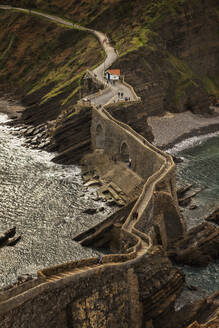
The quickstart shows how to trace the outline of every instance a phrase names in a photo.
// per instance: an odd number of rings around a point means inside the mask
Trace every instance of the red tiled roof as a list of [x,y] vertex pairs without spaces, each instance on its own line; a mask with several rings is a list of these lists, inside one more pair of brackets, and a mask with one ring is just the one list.
[[119,75],[120,77],[120,69],[109,69],[108,72],[112,75]]

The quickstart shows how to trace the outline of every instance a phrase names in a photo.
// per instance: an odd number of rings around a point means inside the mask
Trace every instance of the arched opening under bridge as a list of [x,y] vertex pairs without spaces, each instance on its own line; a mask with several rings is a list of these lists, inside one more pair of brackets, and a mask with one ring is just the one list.
[[99,149],[104,149],[105,137],[104,129],[103,128],[101,124],[98,124],[96,128],[96,148]]
[[129,156],[129,148],[126,142],[124,142],[121,144],[120,151],[121,161],[126,162],[128,162],[130,157]]

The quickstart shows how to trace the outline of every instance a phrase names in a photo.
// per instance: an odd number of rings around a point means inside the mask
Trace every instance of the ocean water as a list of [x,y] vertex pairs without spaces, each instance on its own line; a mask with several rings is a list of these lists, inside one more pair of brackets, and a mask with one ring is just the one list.
[[[91,199],[96,197],[95,190],[90,188],[88,192],[84,191],[79,167],[57,165],[51,162],[52,155],[46,152],[27,149],[22,146],[22,139],[12,135],[10,128],[0,125],[0,233],[14,226],[22,237],[16,246],[0,248],[0,287],[8,285],[16,281],[18,275],[27,274],[35,275],[37,270],[44,267],[82,258],[97,256],[98,252],[81,246],[72,240],[74,236],[103,220],[112,210],[105,205],[105,212],[100,212],[95,215],[82,214],[83,210],[89,207],[98,208],[105,204]],[[6,115],[0,114],[0,123],[7,120]]]
[[[17,231],[22,237],[21,241],[14,247],[5,247],[0,249],[0,288],[16,281],[18,276],[27,273],[34,276],[37,270],[43,267],[70,261],[81,258],[97,256],[98,252],[81,246],[72,240],[74,236],[103,220],[112,209],[106,207],[105,212],[90,216],[81,212],[88,207],[100,207],[104,204],[91,199],[95,190],[84,193],[79,167],[57,165],[51,162],[52,155],[45,152],[27,149],[22,146],[22,139],[12,135],[10,128],[0,125],[0,233],[14,226],[18,227]],[[177,165],[177,179],[185,182],[207,187],[194,199],[199,208],[192,211],[187,209],[183,213],[187,221],[188,226],[191,227],[203,221],[204,217],[210,213],[218,203],[219,197],[219,133],[201,137],[189,139],[177,145],[170,152],[184,159],[183,163]],[[219,289],[219,263],[211,263],[205,268],[192,268],[188,266],[182,267],[186,275],[186,280],[188,284],[196,286],[198,290],[191,292],[185,288],[176,306],[177,309],[189,301],[192,301]],[[7,121],[7,116],[0,113],[0,123]]]
[[[197,205],[197,209],[191,210],[187,207],[182,213],[186,219],[188,228],[190,228],[204,221],[204,218],[208,216],[214,209],[219,207],[219,133],[214,133],[203,136],[191,138],[182,142],[169,150],[170,153],[183,158],[183,162],[177,165],[177,180],[189,184],[191,183],[195,186],[204,188],[192,201],[193,203]],[[185,274],[187,283],[197,287],[197,291],[192,292],[185,289],[179,302],[178,306],[184,302],[191,301],[219,290],[219,261],[211,263],[205,268],[198,268],[187,266],[182,267]]]
[[191,138],[179,144],[172,149],[171,153],[182,158],[183,162],[177,165],[177,180],[187,184],[192,183],[194,187],[199,187],[203,189],[192,201],[198,206],[196,210],[190,210],[186,208],[183,213],[187,221],[188,226],[191,227],[198,224],[217,207],[219,207],[219,133],[213,133],[205,136]]

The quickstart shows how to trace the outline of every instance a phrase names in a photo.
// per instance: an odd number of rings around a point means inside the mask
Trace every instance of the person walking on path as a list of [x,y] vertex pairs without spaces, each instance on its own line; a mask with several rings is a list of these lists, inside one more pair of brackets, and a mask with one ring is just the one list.
[[99,262],[97,263],[102,264],[103,264],[103,258],[101,254],[99,257]]
[[128,168],[131,168],[131,163],[132,161],[130,157],[128,164]]
[[123,92],[121,92],[121,98],[123,98]]

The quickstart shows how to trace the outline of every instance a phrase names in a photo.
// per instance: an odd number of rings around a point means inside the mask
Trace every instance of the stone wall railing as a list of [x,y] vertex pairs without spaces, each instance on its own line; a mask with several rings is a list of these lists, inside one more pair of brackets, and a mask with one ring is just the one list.
[[37,286],[42,283],[42,279],[39,277],[36,279],[34,279],[21,284],[22,285],[17,285],[13,287],[8,289],[9,290],[4,290],[0,292],[0,303],[6,301],[6,300],[16,296],[28,290]]
[[[139,215],[138,220],[134,222],[136,224],[141,218],[141,216],[145,210],[146,211],[147,207],[155,189],[156,184],[160,182],[171,170],[175,169],[175,165],[173,161],[171,156],[158,149],[158,148],[150,144],[147,140],[142,137],[129,126],[128,125],[113,118],[111,114],[104,107],[102,110],[98,111],[98,109],[94,107],[94,110],[97,111],[100,115],[104,114],[110,121],[124,130],[124,133],[130,133],[137,141],[141,143],[143,142],[146,150],[150,149],[149,150],[156,153],[160,162],[162,163],[158,171],[148,178],[143,188],[143,190],[140,196],[136,202],[128,217],[123,226],[123,228],[127,230],[131,229],[131,225],[133,222],[133,213],[138,211]],[[147,235],[145,238],[147,239]],[[144,210],[141,209],[144,208]]]
[[[142,246],[142,241],[147,244],[147,249],[149,250],[152,244],[149,236],[138,230],[134,227],[141,218],[142,214],[146,211],[150,201],[153,196],[156,184],[160,182],[175,166],[172,159],[170,155],[166,154],[152,145],[145,139],[143,138],[129,126],[124,123],[119,121],[112,117],[109,113],[105,107],[99,110],[93,105],[93,110],[104,119],[109,120],[122,129],[124,133],[128,133],[132,135],[136,140],[142,144],[143,139],[144,141],[144,145],[147,152],[149,150],[157,154],[158,160],[162,163],[158,171],[148,178],[144,186],[141,194],[125,222],[123,228],[126,232],[132,234],[132,238],[134,235],[136,239],[136,245],[130,248],[130,252],[126,254],[115,254],[107,255],[103,256],[103,264],[118,263],[125,262],[134,259],[138,254],[138,250],[140,250]],[[93,258],[89,259],[85,259],[81,260],[58,265],[38,271],[38,275],[42,277],[48,277],[62,272],[75,270],[73,269],[78,268],[82,268],[85,266],[93,266],[98,264],[98,258]],[[139,215],[138,220],[133,222],[133,211],[140,211]]]
[[[152,200],[155,189],[158,184],[173,170],[175,166],[171,157],[152,145],[129,126],[117,120],[110,115],[106,107],[99,110],[95,107],[92,109],[106,121],[110,122],[121,130],[125,137],[127,134],[133,138],[144,147],[146,152],[150,151],[157,158],[158,168],[146,181],[141,194],[136,203],[130,212],[122,228],[131,239],[135,241],[135,245],[131,246],[128,253],[120,254],[111,254],[103,256],[103,270],[110,268],[116,265],[125,267],[130,266],[136,261],[142,258],[152,246],[150,236],[137,229],[136,224],[142,219],[143,215],[149,216],[150,206],[150,201]],[[74,274],[74,269],[82,268],[84,278],[88,276],[99,267],[99,258],[91,258],[89,259],[83,259],[79,261],[75,261],[54,266],[38,271],[39,280],[28,285],[28,290],[22,288],[18,288],[17,291],[8,291],[2,301],[2,303],[0,298],[0,312],[1,314],[7,311],[12,312],[13,308],[17,308],[22,304],[36,297],[47,288],[50,289],[56,288],[57,283],[58,285],[64,284],[65,278],[60,276],[60,278],[51,283],[48,278],[64,272],[72,272],[71,279],[76,281],[78,276],[82,274],[82,272]],[[135,93],[133,88],[127,84],[134,96],[137,102],[140,100]],[[133,212],[135,211],[139,212],[139,216],[137,220],[133,220]],[[89,31],[95,34],[93,30]],[[86,269],[90,266],[90,270]]]
[[[43,269],[38,271],[38,276],[41,277],[48,277],[66,271],[71,271],[75,269],[76,268],[82,268],[85,266],[93,266],[99,264],[99,258],[91,258],[87,259],[83,259],[78,261],[74,261],[63,264],[57,265]],[[103,256],[103,263],[105,264],[123,262],[130,260],[136,257],[137,253],[141,246],[141,241],[139,237],[137,236],[132,236],[134,235],[127,231],[125,232],[130,235],[131,240],[135,240],[135,244],[130,252],[125,254],[111,254]]]

